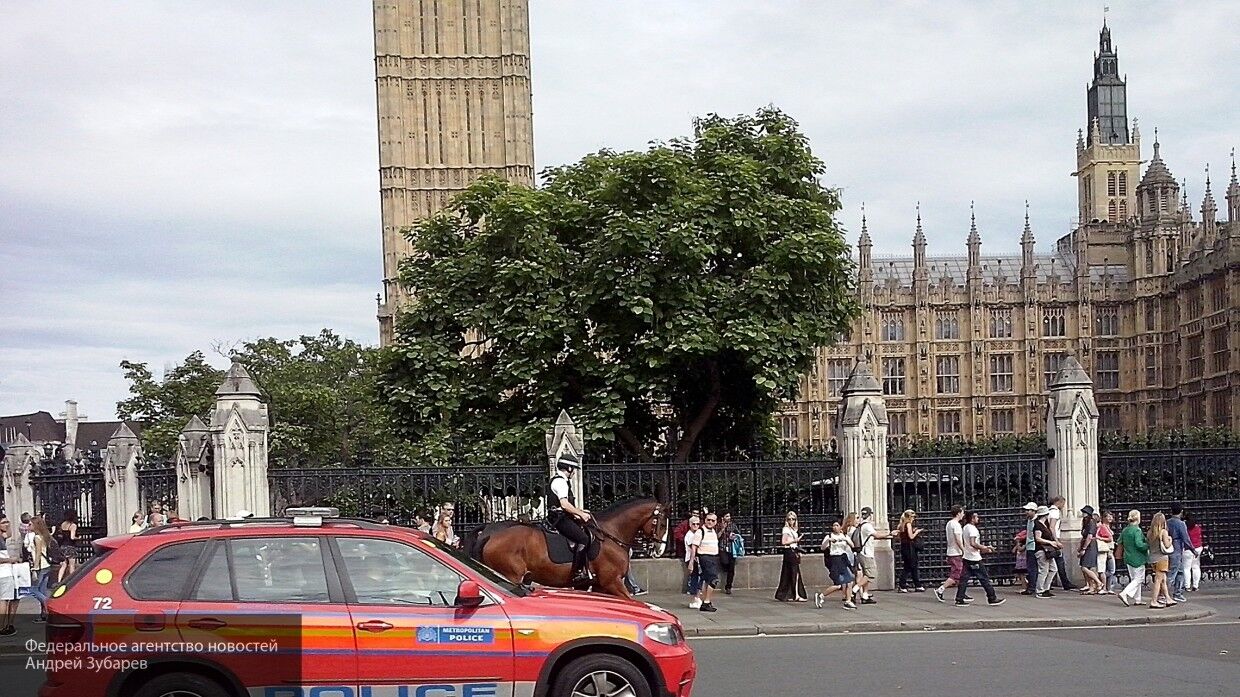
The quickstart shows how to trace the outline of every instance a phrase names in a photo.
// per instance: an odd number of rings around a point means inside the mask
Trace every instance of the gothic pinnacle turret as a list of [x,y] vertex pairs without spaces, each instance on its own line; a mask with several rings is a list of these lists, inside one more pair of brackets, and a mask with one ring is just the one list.
[[1034,249],[1035,239],[1031,229],[1029,210],[1029,203],[1027,199],[1025,202],[1025,214],[1024,227],[1021,239],[1022,257],[1022,267],[1021,272],[1022,278],[1028,278],[1033,276],[1035,263],[1034,258]]
[[970,208],[970,212],[971,224],[967,242],[968,246],[968,262],[970,269],[980,269],[980,246],[981,244],[980,235],[977,229],[974,202],[971,201]]
[[1205,170],[1205,191],[1201,207],[1202,221],[1202,228],[1207,245],[1213,245],[1217,232],[1217,206],[1212,194],[1209,167],[1207,163]]
[[1226,197],[1228,204],[1228,220],[1232,228],[1231,234],[1234,235],[1240,234],[1240,230],[1236,230],[1237,224],[1240,224],[1240,181],[1237,177],[1237,173],[1235,153],[1234,147],[1231,152],[1231,173],[1230,182],[1227,190]]
[[861,206],[862,217],[861,220],[861,231],[858,244],[860,269],[868,271],[871,267],[872,259],[871,255],[872,251],[872,241],[868,232],[866,215],[864,202]]
[[928,278],[926,266],[926,238],[922,226],[922,222],[920,212],[920,202],[918,201],[916,207],[916,227],[913,241],[915,277],[920,278]]

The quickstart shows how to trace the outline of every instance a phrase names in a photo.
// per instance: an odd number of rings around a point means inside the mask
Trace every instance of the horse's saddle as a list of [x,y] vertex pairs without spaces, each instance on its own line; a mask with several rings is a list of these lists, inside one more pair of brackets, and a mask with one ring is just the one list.
[[[557,531],[550,522],[545,520],[531,524],[543,532],[550,560],[556,564],[568,564],[574,561],[573,543]],[[601,546],[597,537],[586,527],[586,531],[590,536],[590,542],[587,548],[587,558],[593,560],[598,556]]]

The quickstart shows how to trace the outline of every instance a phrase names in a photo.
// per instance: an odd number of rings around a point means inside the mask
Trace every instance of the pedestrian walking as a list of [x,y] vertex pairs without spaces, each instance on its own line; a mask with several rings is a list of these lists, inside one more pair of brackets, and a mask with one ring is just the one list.
[[1021,595],[1036,595],[1038,591],[1039,569],[1037,555],[1036,557],[1038,547],[1035,533],[1036,515],[1040,507],[1033,502],[1028,502],[1022,507],[1026,517],[1026,524],[1023,551],[1019,553],[1024,554],[1026,577],[1026,588]]
[[[66,562],[60,565],[57,574],[56,583],[62,582],[76,571],[78,554],[77,549],[78,517],[76,510],[70,508],[65,510],[61,521],[54,532],[53,537],[66,558]],[[47,516],[43,516],[45,521]]]
[[1103,589],[1103,583],[1097,572],[1098,559],[1097,530],[1097,524],[1094,518],[1095,512],[1092,506],[1086,505],[1080,511],[1082,518],[1081,540],[1078,546],[1077,554],[1080,568],[1086,580],[1085,594],[1100,594]]
[[1112,528],[1113,522],[1113,516],[1110,511],[1102,511],[1096,533],[1098,552],[1098,563],[1096,569],[1103,581],[1103,589],[1100,594],[1108,595],[1115,594],[1115,587],[1116,565],[1115,550],[1117,542],[1115,534]]
[[1167,529],[1166,517],[1161,511],[1153,516],[1146,538],[1149,551],[1149,564],[1154,573],[1154,577],[1149,605],[1149,609],[1161,609],[1175,604],[1168,581],[1169,561],[1174,549],[1172,538]]
[[38,623],[45,622],[47,617],[47,605],[50,599],[49,582],[52,574],[56,571],[58,564],[65,560],[45,521],[40,516],[31,520],[31,568],[33,576],[30,594],[37,599],[40,605],[40,614],[34,621]]
[[731,595],[733,586],[737,559],[739,558],[738,551],[743,552],[743,541],[738,548],[741,537],[738,529],[732,520],[732,516],[728,511],[722,514],[719,527],[720,551],[720,562],[724,591],[726,595]]
[[1169,557],[1168,582],[1174,602],[1188,602],[1185,594],[1188,586],[1186,570],[1186,557],[1193,556],[1193,545],[1188,532],[1187,526],[1183,519],[1184,507],[1178,503],[1174,503],[1171,508],[1171,517],[1167,519],[1167,531],[1172,540],[1173,549]]
[[1036,597],[1049,598],[1054,596],[1050,589],[1056,577],[1056,559],[1062,556],[1062,544],[1055,535],[1049,522],[1050,508],[1041,506],[1036,509],[1034,530],[1036,551],[1035,555],[1038,567],[1038,573],[1036,591]]
[[713,591],[718,588],[720,576],[719,556],[720,552],[720,541],[716,530],[718,522],[717,514],[708,513],[705,517],[697,552],[697,557],[702,598],[699,610],[703,612],[714,612],[718,609],[712,604]]
[[793,601],[798,602],[804,602],[808,601],[800,570],[801,554],[802,553],[800,544],[803,534],[799,532],[797,514],[790,510],[786,515],[784,527],[781,532],[781,551],[783,555],[779,584],[775,595],[776,599],[785,602]]
[[851,590],[855,576],[853,572],[854,562],[850,541],[844,530],[840,521],[834,521],[830,530],[824,538],[821,546],[824,551],[824,561],[832,584],[826,590],[815,594],[815,606],[819,608],[823,607],[826,597],[837,591],[843,594],[843,608],[854,611],[857,607],[853,601]]
[[897,586],[900,592],[908,592],[905,581],[911,579],[912,589],[916,592],[922,592],[926,590],[921,581],[919,570],[919,555],[924,546],[924,540],[921,536],[925,529],[916,526],[917,513],[910,509],[904,511],[898,524],[897,533],[899,540],[902,565],[900,577]]
[[1006,600],[998,598],[995,590],[989,578],[982,554],[993,553],[993,548],[982,543],[979,527],[980,515],[975,512],[969,512],[962,518],[968,522],[962,527],[963,557],[964,568],[957,589],[955,603],[958,607],[970,603],[966,595],[969,579],[976,579],[986,593],[988,605],[1002,605]]
[[678,523],[673,532],[673,539],[675,554],[682,562],[682,592],[688,595],[692,595],[690,587],[690,578],[691,574],[688,565],[685,561],[687,557],[687,550],[685,546],[685,538],[690,530],[692,519],[697,517],[700,528],[701,513],[700,509],[695,507],[685,519]]
[[1116,549],[1116,560],[1124,563],[1127,567],[1129,582],[1118,594],[1121,601],[1125,606],[1142,602],[1142,592],[1149,548],[1145,535],[1140,529],[1141,515],[1140,510],[1132,509],[1127,514],[1127,525],[1122,531]]
[[1198,591],[1201,578],[1201,561],[1204,550],[1204,537],[1202,527],[1191,513],[1186,512],[1184,518],[1192,547],[1190,555],[1186,553],[1187,576],[1188,582],[1187,591]]
[[129,534],[135,534],[140,532],[146,528],[146,523],[143,515],[141,511],[135,511],[131,518],[131,524],[128,530]]
[[[1062,496],[1056,496],[1051,499],[1048,509],[1048,523],[1055,540],[1060,540],[1062,536],[1062,521],[1066,514],[1066,499]],[[1066,561],[1062,553],[1054,557],[1054,563],[1056,574],[1055,578],[1058,582],[1061,589],[1065,591],[1079,590],[1071,582],[1067,573]]]
[[[29,571],[15,571],[12,566],[22,564],[22,540],[16,533],[10,530],[10,522],[7,516],[0,515],[0,636],[10,636],[16,633],[14,622],[19,602],[19,583],[18,574],[27,574]],[[27,569],[24,565],[18,569]],[[28,576],[25,583],[29,583]]]
[[860,604],[870,605],[877,603],[869,591],[870,586],[877,580],[877,562],[875,554],[876,541],[891,538],[895,535],[891,531],[877,529],[873,520],[874,510],[867,506],[860,510],[860,523],[850,537],[857,555],[857,576],[854,594],[860,594]]
[[684,562],[687,573],[687,590],[691,598],[688,607],[692,609],[699,609],[702,604],[700,596],[700,570],[697,555],[698,549],[702,540],[701,519],[697,516],[691,516],[688,520],[688,530],[683,539],[685,551]]
[[946,589],[957,586],[963,573],[963,526],[962,521],[964,513],[963,506],[954,504],[951,508],[952,516],[945,526],[947,550],[946,554],[949,570],[947,578],[938,586],[934,592],[939,602],[945,602],[945,595]]

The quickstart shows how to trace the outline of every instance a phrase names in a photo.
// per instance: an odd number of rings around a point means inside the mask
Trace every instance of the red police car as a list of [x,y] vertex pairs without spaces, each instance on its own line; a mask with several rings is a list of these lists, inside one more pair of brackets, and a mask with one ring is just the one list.
[[290,509],[288,518],[182,523],[95,541],[97,555],[53,594],[47,631],[46,676],[40,697],[603,697],[689,697],[695,676],[694,656],[675,617],[650,605],[585,593],[521,587],[419,531],[335,516],[334,509]]

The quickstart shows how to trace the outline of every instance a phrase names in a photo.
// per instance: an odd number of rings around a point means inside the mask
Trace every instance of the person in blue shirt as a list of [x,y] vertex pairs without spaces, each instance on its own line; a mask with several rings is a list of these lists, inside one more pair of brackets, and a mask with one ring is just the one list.
[[1172,591],[1173,599],[1177,602],[1186,602],[1185,590],[1187,585],[1186,580],[1184,557],[1185,550],[1192,551],[1193,547],[1186,524],[1183,519],[1184,510],[1182,504],[1176,503],[1171,506],[1171,517],[1167,519],[1167,529],[1173,543],[1173,551],[1169,559],[1168,581]]

